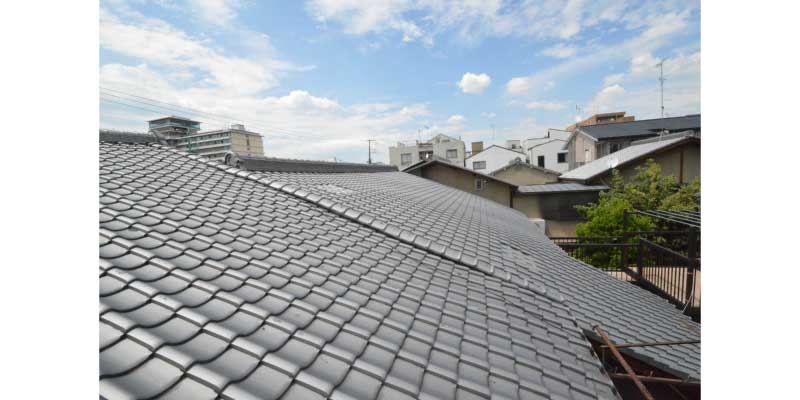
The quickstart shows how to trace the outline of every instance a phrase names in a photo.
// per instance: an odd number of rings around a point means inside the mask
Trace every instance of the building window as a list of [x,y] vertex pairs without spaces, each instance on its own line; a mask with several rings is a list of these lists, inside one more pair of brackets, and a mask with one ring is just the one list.
[[405,154],[401,154],[401,163],[402,165],[406,165],[411,163],[411,153],[403,153]]
[[618,151],[619,149],[620,151],[620,145],[617,143],[612,143],[610,147],[610,153],[613,153]]
[[542,168],[546,167],[545,166],[545,156],[543,155],[539,155],[537,158],[537,165]]
[[486,168],[486,161],[474,161],[473,164],[473,170],[481,170]]
[[567,153],[565,152],[561,153],[558,153],[557,156],[557,162],[560,163],[565,163],[567,160],[566,161]]
[[457,158],[458,154],[457,150],[455,149],[448,149],[446,152],[446,158],[450,159],[454,159]]
[[484,190],[485,185],[485,181],[482,179],[475,179],[475,191],[477,191],[479,192]]

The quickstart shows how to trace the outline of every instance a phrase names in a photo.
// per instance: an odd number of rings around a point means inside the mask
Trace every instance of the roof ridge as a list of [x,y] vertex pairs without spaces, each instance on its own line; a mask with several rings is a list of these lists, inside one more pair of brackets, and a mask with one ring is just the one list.
[[674,119],[694,117],[700,117],[700,114],[691,114],[687,115],[679,116],[658,118],[642,119],[638,120],[617,122],[586,125],[577,126],[576,129],[610,125],[617,125],[634,123],[659,120]]
[[530,281],[525,276],[515,276],[507,271],[503,274],[499,272],[491,265],[479,265],[477,258],[463,255],[460,251],[452,249],[447,246],[429,239],[424,238],[408,230],[378,221],[375,217],[346,206],[329,199],[294,186],[291,183],[265,177],[257,171],[249,171],[230,166],[203,156],[190,154],[171,147],[159,144],[151,144],[151,146],[163,148],[183,156],[219,169],[229,174],[241,177],[293,196],[321,207],[333,213],[373,230],[426,252],[443,258],[455,263],[497,278],[509,283],[531,291],[538,295],[544,296],[570,310],[570,316],[577,327],[577,320],[568,307],[565,299],[559,291],[550,289]]

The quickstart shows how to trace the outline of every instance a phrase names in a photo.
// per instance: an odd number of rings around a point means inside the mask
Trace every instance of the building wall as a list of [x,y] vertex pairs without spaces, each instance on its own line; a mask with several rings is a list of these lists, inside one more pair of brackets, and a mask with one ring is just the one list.
[[[401,145],[389,147],[389,163],[397,167],[401,170],[422,160],[419,156],[420,152],[432,151],[435,156],[459,166],[464,166],[464,160],[466,156],[465,146],[463,141],[443,135],[437,135],[428,142],[420,143],[413,145]],[[404,164],[402,163],[402,154],[411,154],[411,162]],[[447,150],[456,150],[456,158],[447,158]]]
[[598,192],[568,192],[566,193],[538,194],[526,194],[514,193],[513,208],[523,213],[529,218],[535,218],[544,219],[546,228],[545,232],[549,237],[562,236],[575,236],[575,231],[577,224],[583,221],[578,212],[574,209],[574,205],[587,205],[598,200]]
[[[441,165],[434,164],[421,169],[420,176],[457,189],[474,194],[481,197],[492,200],[505,206],[510,207],[511,195],[511,186],[495,181],[470,172]],[[481,192],[475,190],[475,179],[485,179],[484,188]]]
[[484,161],[486,162],[486,168],[477,171],[485,174],[489,174],[507,165],[511,162],[518,158],[522,161],[526,161],[526,154],[505,149],[504,148],[495,146],[487,149],[470,157],[469,159],[465,160],[465,168],[472,170],[474,170],[474,163]]
[[[627,165],[623,166],[618,169],[626,182],[630,181],[636,174],[636,168],[645,164],[647,159],[651,158],[661,166],[662,175],[671,175],[675,177],[679,183],[689,183],[696,177],[700,177],[701,148],[699,143],[689,143],[668,150]],[[611,178],[610,172],[591,180],[590,184],[610,184]],[[681,164],[681,153],[683,153],[683,164]]]
[[[570,171],[588,162],[590,162],[598,158],[596,142],[582,134],[576,134],[570,144],[568,158],[569,163],[568,167]],[[588,158],[586,157],[588,153]]]
[[231,150],[239,154],[250,156],[258,156],[263,157],[264,155],[263,141],[261,136],[257,135],[247,134],[241,132],[231,131]]
[[[570,169],[569,164],[568,150],[563,149],[569,134],[568,132],[558,133],[554,131],[549,139],[535,139],[527,140],[525,146],[528,151],[529,162],[533,165],[538,165],[538,156],[545,156],[545,168],[560,172],[566,172]],[[564,153],[568,155],[563,163],[558,162],[558,153]]]
[[529,167],[525,165],[514,165],[495,172],[492,175],[519,186],[541,184],[557,182],[558,180],[558,176],[554,174],[550,174],[540,170]]

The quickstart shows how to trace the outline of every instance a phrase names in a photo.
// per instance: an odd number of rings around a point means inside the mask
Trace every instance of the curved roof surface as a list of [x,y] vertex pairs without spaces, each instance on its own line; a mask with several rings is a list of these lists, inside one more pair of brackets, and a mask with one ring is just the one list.
[[[698,339],[700,327],[660,298],[570,258],[543,236],[533,233],[528,221],[513,209],[405,173],[321,174],[247,172],[157,145],[102,142],[100,148],[100,389],[105,398],[142,398],[162,395],[175,398],[459,398],[475,397],[616,398],[616,392],[585,339],[592,324],[599,323],[615,339],[623,342]],[[674,349],[628,349],[628,353],[684,376],[699,377],[699,345]]]

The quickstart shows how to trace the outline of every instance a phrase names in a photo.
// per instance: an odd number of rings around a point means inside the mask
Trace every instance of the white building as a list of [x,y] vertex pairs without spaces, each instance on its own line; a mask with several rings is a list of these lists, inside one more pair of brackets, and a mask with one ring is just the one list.
[[563,149],[571,134],[571,132],[555,129],[548,129],[547,136],[540,138],[533,138],[525,140],[524,146],[531,164],[536,166],[563,173],[569,171],[568,154],[568,150]]
[[490,174],[516,160],[527,162],[527,158],[521,147],[516,151],[496,145],[492,145],[484,150],[472,155],[465,160],[465,168],[486,174]]
[[464,167],[465,151],[465,146],[463,141],[448,136],[443,134],[438,134],[428,141],[423,142],[417,141],[412,144],[408,143],[398,142],[396,146],[389,146],[390,164],[395,166],[402,170],[407,167],[420,161],[430,159],[434,156],[440,159],[445,160],[455,165]]

